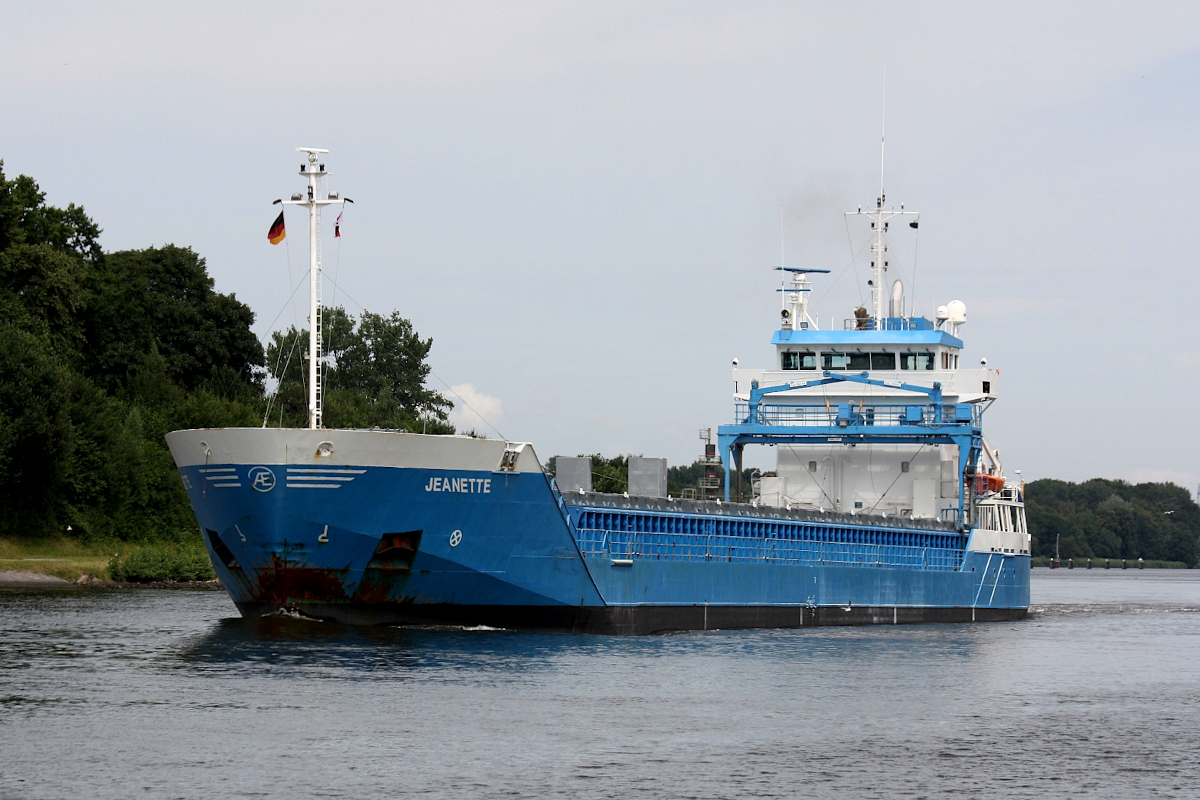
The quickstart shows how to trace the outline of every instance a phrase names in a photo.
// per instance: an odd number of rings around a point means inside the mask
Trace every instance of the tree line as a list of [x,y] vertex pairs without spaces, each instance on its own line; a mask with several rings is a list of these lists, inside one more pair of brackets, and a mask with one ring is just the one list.
[[[233,295],[216,291],[204,258],[188,247],[172,245],[105,253],[99,243],[101,229],[80,206],[54,207],[29,175],[8,179],[0,162],[0,534],[34,537],[67,533],[100,540],[182,541],[192,536],[196,524],[163,436],[173,429],[216,426],[303,425],[307,418],[306,364],[307,330],[275,332],[266,349],[251,330],[255,313]],[[363,312],[357,319],[340,307],[325,310],[325,340],[328,344],[325,424],[346,427],[381,427],[447,433],[449,401],[424,386],[431,339],[421,339],[406,319]]]
[[1034,556],[1054,557],[1057,546],[1061,559],[1102,558],[1177,561],[1195,567],[1200,560],[1200,508],[1186,489],[1170,483],[1148,483],[1132,484],[1119,480],[1094,479],[1077,484],[1051,479],[1040,479],[1025,486],[1026,511]]

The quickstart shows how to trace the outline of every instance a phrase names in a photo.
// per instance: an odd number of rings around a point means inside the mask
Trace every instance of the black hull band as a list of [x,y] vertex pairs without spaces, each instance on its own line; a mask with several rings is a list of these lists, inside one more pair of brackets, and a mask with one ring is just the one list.
[[[333,603],[304,602],[283,609],[319,619],[355,625],[484,626],[503,628],[616,635],[637,635],[687,630],[778,628],[887,624],[950,623],[1016,620],[1028,616],[1026,608],[918,607],[867,607],[691,606],[578,607],[570,606],[492,606]],[[240,612],[246,617],[267,616],[281,611],[280,606],[267,603],[237,603]]]

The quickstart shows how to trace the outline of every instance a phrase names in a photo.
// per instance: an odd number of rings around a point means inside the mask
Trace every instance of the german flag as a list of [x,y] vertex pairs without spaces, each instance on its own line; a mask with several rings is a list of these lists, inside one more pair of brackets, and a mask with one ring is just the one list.
[[283,241],[286,235],[283,210],[282,210],[271,226],[268,233],[268,239],[271,244],[276,245]]

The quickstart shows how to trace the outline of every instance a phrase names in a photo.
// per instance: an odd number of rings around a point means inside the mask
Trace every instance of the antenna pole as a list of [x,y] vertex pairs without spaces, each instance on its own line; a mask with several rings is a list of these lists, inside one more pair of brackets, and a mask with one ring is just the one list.
[[[781,255],[779,264],[786,267],[784,239],[783,208],[783,204],[781,202],[779,211]],[[781,303],[783,308],[787,308],[787,301],[788,297],[786,292],[781,292]],[[786,275],[781,275],[781,286],[785,285],[785,280]]]
[[884,78],[881,118],[881,161],[880,184],[880,206],[885,198],[885,183],[884,179],[886,131],[886,70]]
[[877,202],[875,221],[873,225],[875,237],[872,245],[873,263],[874,268],[872,286],[873,314],[877,329],[882,329],[884,316],[883,308],[884,274],[887,268],[886,253],[887,248],[883,236],[885,224],[882,219],[882,209],[886,198],[885,189],[886,108],[886,71],[884,77],[881,117],[881,157],[880,190]]
[[881,122],[881,144],[880,189],[874,209],[865,212],[861,207],[856,211],[847,213],[847,215],[864,215],[872,218],[871,273],[872,318],[875,329],[880,330],[886,328],[885,301],[885,276],[888,265],[887,255],[888,251],[885,235],[890,220],[899,216],[919,216],[919,212],[907,211],[901,206],[899,211],[884,209],[886,199],[885,188],[886,121],[886,76],[885,74],[883,111]]

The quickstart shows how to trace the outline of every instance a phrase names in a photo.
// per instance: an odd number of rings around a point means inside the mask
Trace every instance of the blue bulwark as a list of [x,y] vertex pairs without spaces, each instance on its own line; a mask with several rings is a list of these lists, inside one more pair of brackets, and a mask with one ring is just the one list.
[[940,345],[960,349],[964,347],[962,340],[944,331],[931,329],[885,330],[866,329],[862,330],[828,331],[804,330],[778,330],[774,332],[771,343],[775,345],[796,345],[800,346],[823,345],[868,346],[873,345],[929,346]]

